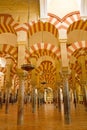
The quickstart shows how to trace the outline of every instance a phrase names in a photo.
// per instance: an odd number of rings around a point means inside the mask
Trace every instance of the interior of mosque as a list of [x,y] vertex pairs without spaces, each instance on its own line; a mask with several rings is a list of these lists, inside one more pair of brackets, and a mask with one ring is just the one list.
[[[83,2],[79,0],[79,5],[77,0],[21,0],[4,0],[0,2],[0,93],[2,96],[6,94],[6,95],[10,94],[14,96],[19,94],[23,98],[23,94],[32,95],[34,89],[36,95],[40,95],[40,97],[44,99],[44,102],[52,103],[56,98],[58,94],[58,89],[60,93],[61,100],[63,100],[63,96],[68,94],[68,98],[70,93],[71,100],[75,96],[80,104],[85,100],[87,106],[87,82],[86,84],[87,78],[87,31],[86,8],[85,9],[86,3],[84,6],[84,10],[82,7],[82,16],[79,8],[85,4],[80,2]],[[70,90],[66,93],[67,88]],[[8,100],[9,95],[6,99]]]

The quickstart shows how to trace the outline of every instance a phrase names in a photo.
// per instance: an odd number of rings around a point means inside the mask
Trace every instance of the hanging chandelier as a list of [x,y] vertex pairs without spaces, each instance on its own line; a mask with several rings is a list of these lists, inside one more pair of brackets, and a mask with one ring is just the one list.
[[[26,71],[31,71],[35,68],[34,65],[31,64],[31,62],[27,63],[26,63],[22,65],[21,64],[21,69],[25,70]],[[28,24],[29,22],[30,13],[29,8],[29,0],[28,1]],[[28,52],[29,50],[29,34],[28,36]]]
[[44,81],[40,83],[43,84],[43,85],[48,83],[45,81]]
[[26,71],[31,71],[35,68],[34,65],[33,66],[30,62],[29,64],[25,64],[21,65],[21,68]]

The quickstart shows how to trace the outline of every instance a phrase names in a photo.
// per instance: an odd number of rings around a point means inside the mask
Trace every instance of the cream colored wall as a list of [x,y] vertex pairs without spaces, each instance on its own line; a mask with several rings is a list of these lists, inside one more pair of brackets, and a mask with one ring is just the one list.
[[[76,0],[50,0],[49,2],[48,9],[48,13],[50,13],[55,14],[55,15],[60,17],[61,18],[65,16],[66,15],[71,12],[79,10],[78,9],[78,5]],[[55,7],[55,5],[56,5],[56,6]]]
[[[0,13],[11,14],[12,16],[15,20],[16,21],[21,23],[28,22],[28,14],[30,18],[30,20],[36,20],[38,18],[39,14],[39,0],[35,1],[37,0],[28,0],[30,1],[26,0],[22,0],[24,1],[18,0],[3,0],[5,1],[0,1]],[[28,6],[29,5],[31,6]]]

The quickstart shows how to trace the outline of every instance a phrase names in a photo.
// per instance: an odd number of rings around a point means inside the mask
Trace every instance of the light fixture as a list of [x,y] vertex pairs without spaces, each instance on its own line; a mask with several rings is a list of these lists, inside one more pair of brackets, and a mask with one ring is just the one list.
[[43,85],[48,83],[45,81],[44,81],[40,83],[43,84]]
[[[30,61],[29,63],[21,65],[21,69],[25,70],[26,71],[31,71],[35,68],[34,65],[30,64],[32,63]],[[29,9],[29,0],[28,1],[28,24],[29,22],[29,18],[30,14]],[[28,37],[28,52],[29,50],[29,35]]]
[[28,71],[32,71],[35,67],[30,63],[29,64],[25,64],[21,65],[21,68],[24,70]]

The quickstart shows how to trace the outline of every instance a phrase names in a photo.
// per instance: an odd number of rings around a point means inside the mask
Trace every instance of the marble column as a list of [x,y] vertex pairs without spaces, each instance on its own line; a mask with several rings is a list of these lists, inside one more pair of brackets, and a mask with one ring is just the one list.
[[46,103],[46,94],[47,96],[46,92],[47,93],[45,88],[44,91],[44,103]]
[[19,84],[18,97],[18,105],[17,118],[17,124],[19,125],[23,124],[24,112],[24,79],[26,75],[24,71],[20,69],[21,70],[17,70],[17,73],[19,77]]
[[25,75],[26,75],[24,70],[21,69],[22,65],[25,64],[26,60],[25,62],[25,51],[27,44],[27,33],[24,31],[18,31],[17,34],[17,38],[18,52],[18,64],[17,73],[19,77],[19,82],[18,97],[18,105],[17,120],[17,125],[22,125],[23,124],[24,112],[24,79]]
[[85,57],[84,52],[81,52],[81,55],[79,59],[79,63],[81,64],[82,74],[81,81],[82,83],[83,95],[84,104],[87,111],[87,92],[86,83],[87,77],[86,72],[85,59],[86,61]]
[[86,112],[87,110],[87,89],[86,82],[82,82],[83,94],[83,100],[85,108]]
[[32,112],[34,113],[36,109],[36,99],[35,88],[33,88],[32,93]]
[[9,110],[9,93],[11,86],[12,83],[11,82],[10,72],[11,66],[11,59],[7,59],[6,67],[6,71],[5,82],[5,113],[8,114]]
[[62,73],[63,77],[63,87],[64,85],[63,92],[64,106],[64,119],[66,124],[69,124],[71,122],[70,113],[70,97],[69,92],[68,79],[68,72],[64,72]]
[[38,89],[38,109],[40,106],[40,91]]
[[2,109],[3,102],[2,91],[0,91],[0,109]]
[[54,104],[57,108],[58,104],[58,93],[59,92],[55,91],[53,92]]
[[67,39],[60,39],[60,43],[61,53],[61,64],[62,62],[61,72],[60,73],[62,74],[63,82],[63,86],[64,86],[63,90],[64,104],[64,113],[65,123],[69,124],[70,122],[70,105],[69,94],[68,79],[68,62],[67,51],[67,47],[66,42],[67,44]]
[[59,113],[61,110],[61,95],[60,88],[58,88],[58,105]]
[[75,71],[74,67],[75,68],[73,63],[72,74],[72,83],[73,95],[73,100],[75,108],[76,108],[77,103],[77,99],[76,88],[76,84],[75,77],[76,79],[75,75]]
[[5,95],[5,113],[8,114],[9,112],[9,84],[10,86],[9,82],[6,86]]
[[74,100],[73,98],[74,102],[73,100],[74,103],[75,109],[77,105],[77,96],[76,89],[74,89],[73,92],[73,96]]

